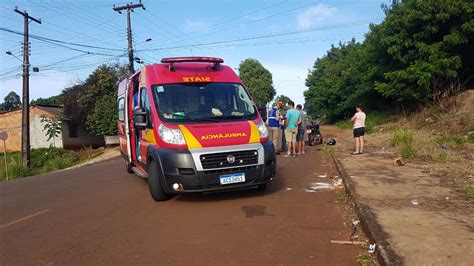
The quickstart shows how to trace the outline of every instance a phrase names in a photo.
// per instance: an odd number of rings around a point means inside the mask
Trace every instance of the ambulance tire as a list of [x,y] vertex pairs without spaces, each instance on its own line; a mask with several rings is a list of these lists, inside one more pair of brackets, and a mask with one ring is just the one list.
[[134,173],[132,169],[133,165],[129,162],[126,162],[126,169],[127,173],[131,174]]
[[267,183],[263,183],[265,184],[261,184],[257,186],[257,190],[260,191],[265,191],[267,188]]
[[155,163],[154,162],[150,162],[150,166],[148,170],[148,180],[149,190],[151,195],[155,201],[165,201],[171,198],[171,194],[165,193],[159,176],[159,172]]

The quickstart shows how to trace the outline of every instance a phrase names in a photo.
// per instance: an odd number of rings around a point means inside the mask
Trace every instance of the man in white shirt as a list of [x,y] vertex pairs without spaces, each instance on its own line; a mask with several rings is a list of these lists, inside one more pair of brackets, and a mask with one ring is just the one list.
[[352,118],[351,121],[353,124],[353,134],[355,141],[355,152],[350,153],[353,155],[363,154],[364,145],[365,125],[366,115],[363,111],[362,107],[358,106],[357,108],[356,106],[356,112]]

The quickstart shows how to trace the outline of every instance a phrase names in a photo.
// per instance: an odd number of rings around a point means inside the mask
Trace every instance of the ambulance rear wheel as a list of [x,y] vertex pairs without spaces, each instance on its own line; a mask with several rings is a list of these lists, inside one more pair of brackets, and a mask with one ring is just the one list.
[[132,173],[133,173],[132,167],[134,166],[129,162],[126,162],[126,171],[131,174]]
[[150,166],[148,170],[148,182],[149,190],[151,195],[155,201],[165,201],[171,198],[171,195],[164,192],[163,186],[160,180],[159,176],[159,172],[155,163],[154,162],[150,162]]

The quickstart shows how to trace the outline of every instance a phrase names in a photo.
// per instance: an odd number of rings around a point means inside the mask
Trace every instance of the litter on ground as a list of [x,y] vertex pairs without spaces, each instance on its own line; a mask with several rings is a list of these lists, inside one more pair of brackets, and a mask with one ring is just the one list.
[[370,253],[374,253],[376,248],[376,244],[370,244],[368,248],[368,252]]

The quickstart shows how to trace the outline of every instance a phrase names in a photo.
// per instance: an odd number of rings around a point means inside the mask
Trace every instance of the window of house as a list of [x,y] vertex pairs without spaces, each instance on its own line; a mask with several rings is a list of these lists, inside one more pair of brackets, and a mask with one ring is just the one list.
[[122,121],[125,119],[125,113],[124,98],[120,98],[118,101],[118,118],[121,122]]
[[74,123],[68,123],[69,138],[78,138],[79,136],[79,134],[78,125]]

